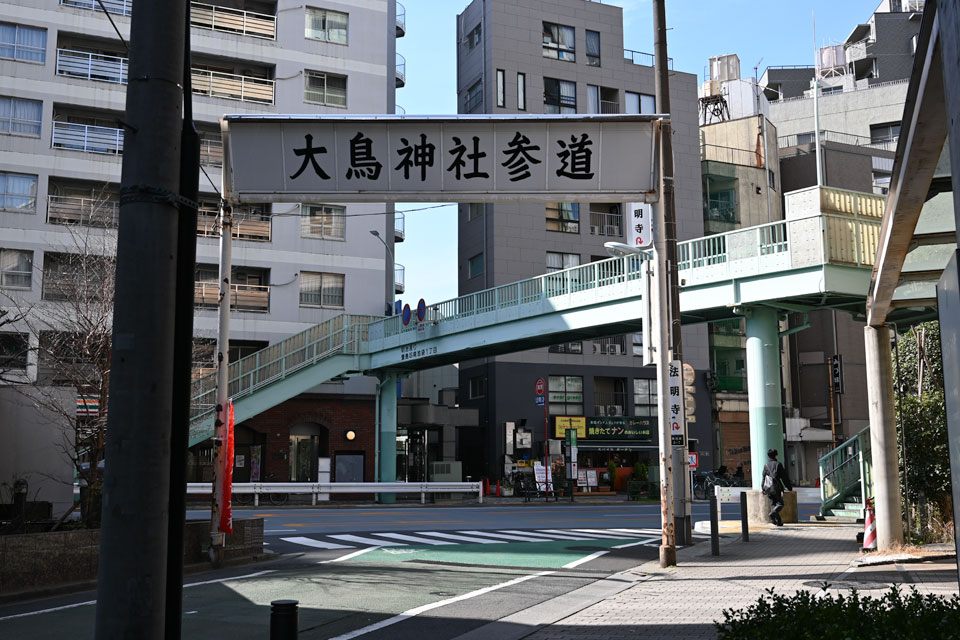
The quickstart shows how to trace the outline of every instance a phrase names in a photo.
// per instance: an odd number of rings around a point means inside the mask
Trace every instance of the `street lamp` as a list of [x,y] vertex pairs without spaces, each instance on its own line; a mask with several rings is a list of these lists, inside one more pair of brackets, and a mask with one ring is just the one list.
[[396,291],[395,276],[395,260],[393,252],[389,246],[377,230],[369,230],[370,234],[378,239],[384,246],[390,258],[390,271],[391,275],[390,288],[391,295],[390,312],[389,316],[395,314],[395,295]]

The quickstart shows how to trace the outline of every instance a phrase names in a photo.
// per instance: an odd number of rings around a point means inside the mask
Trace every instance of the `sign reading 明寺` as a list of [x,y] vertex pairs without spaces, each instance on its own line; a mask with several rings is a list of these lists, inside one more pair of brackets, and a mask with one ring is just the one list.
[[306,202],[335,198],[339,201],[450,201],[477,202],[501,200],[590,200],[651,201],[656,199],[653,158],[658,132],[656,115],[570,116],[446,116],[424,117],[400,116],[227,116],[223,117],[226,198],[232,202],[265,202],[283,198]]

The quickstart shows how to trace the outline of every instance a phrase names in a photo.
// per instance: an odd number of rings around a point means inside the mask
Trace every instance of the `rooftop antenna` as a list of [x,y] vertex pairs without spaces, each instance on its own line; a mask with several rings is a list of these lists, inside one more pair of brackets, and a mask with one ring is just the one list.
[[817,183],[818,188],[823,186],[821,135],[819,120],[819,96],[820,90],[821,68],[820,52],[817,46],[815,19],[815,11],[812,12],[813,20],[813,29],[815,58],[815,71],[813,91],[814,116],[816,165]]

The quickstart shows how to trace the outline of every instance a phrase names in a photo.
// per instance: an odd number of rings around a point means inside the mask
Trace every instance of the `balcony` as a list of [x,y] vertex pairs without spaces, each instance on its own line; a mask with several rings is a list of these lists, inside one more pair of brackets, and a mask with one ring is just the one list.
[[726,201],[710,200],[707,201],[704,213],[705,220],[713,222],[736,223],[737,219],[736,212],[736,206],[732,203]]
[[845,55],[847,62],[854,63],[872,56],[873,45],[875,41],[871,36],[860,41],[844,46]]
[[405,268],[403,265],[395,263],[394,268],[395,294],[403,294],[405,291]]
[[238,101],[272,105],[274,101],[275,82],[273,80],[200,69],[192,69],[192,90],[193,94]]
[[[235,213],[233,217],[232,234],[233,239],[263,242],[271,242],[271,221],[268,216],[265,220],[261,216],[249,217]],[[201,237],[220,237],[219,227],[217,223],[218,217],[218,211],[214,208],[200,206],[198,212],[197,235]]]
[[49,195],[47,201],[47,222],[51,224],[72,225],[77,224],[90,227],[111,228],[117,227],[119,216],[119,200],[114,200],[87,198],[81,197]]
[[591,235],[615,237],[623,237],[622,220],[622,215],[619,213],[600,212],[590,211],[590,231]]
[[127,84],[128,58],[117,56],[98,54],[62,48],[58,48],[57,55],[56,75],[121,84]]
[[405,57],[398,53],[396,55],[396,88],[401,88],[405,86],[405,66],[406,64]]
[[396,212],[394,216],[394,243],[405,241],[405,215],[401,212]]
[[[230,289],[230,307],[232,311],[260,312],[264,313],[269,312],[270,292],[270,285],[263,285],[231,284]],[[219,292],[219,283],[215,281],[196,281],[195,286],[195,306],[204,309],[214,309],[218,308]]]
[[599,100],[600,112],[602,114],[616,114],[620,113],[620,107],[619,102],[607,100]]
[[623,335],[592,340],[593,346],[593,353],[596,355],[622,355],[626,353],[626,341]]
[[[648,53],[627,49],[624,49],[624,57],[625,61],[638,65],[643,66],[653,67],[655,63],[655,55]],[[668,67],[671,71],[673,68],[673,59],[668,57]]]
[[[132,12],[132,0],[102,0],[103,7],[108,13],[126,16],[130,16]],[[100,4],[97,0],[60,0],[60,5],[96,11],[102,11]]]
[[194,27],[215,31],[230,33],[272,40],[276,40],[276,16],[197,2],[191,2],[190,24]]
[[396,1],[396,37],[399,38],[404,36],[406,32],[405,19],[405,7],[400,3]]
[[110,155],[120,155],[123,151],[123,130],[118,128],[87,125],[58,121],[53,121],[52,148]]
[[223,163],[223,146],[221,140],[205,139],[201,139],[200,144],[200,161],[201,165],[216,167],[222,167]]

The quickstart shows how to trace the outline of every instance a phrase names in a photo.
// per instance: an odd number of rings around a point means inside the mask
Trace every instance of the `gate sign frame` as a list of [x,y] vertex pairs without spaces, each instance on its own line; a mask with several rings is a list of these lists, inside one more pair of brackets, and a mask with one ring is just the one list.
[[233,204],[282,201],[317,202],[380,202],[613,201],[654,202],[658,201],[660,124],[667,116],[618,114],[612,115],[440,116],[228,115],[221,118],[224,152],[224,198]]

